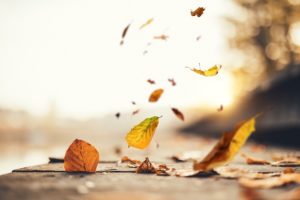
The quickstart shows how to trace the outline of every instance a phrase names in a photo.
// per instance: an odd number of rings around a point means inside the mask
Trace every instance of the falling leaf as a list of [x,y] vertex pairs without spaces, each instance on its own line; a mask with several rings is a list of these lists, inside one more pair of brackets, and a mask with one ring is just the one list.
[[131,101],[132,105],[136,105],[136,102],[135,101]]
[[181,120],[184,121],[184,117],[183,113],[176,108],[171,108],[171,109],[176,116]]
[[223,111],[223,105],[221,104],[219,108],[216,110],[219,112]]
[[140,30],[144,28],[152,23],[154,19],[153,18],[149,18],[151,19],[148,19],[145,23],[141,25],[139,29],[140,29]]
[[194,68],[186,67],[188,68],[192,71],[200,75],[207,76],[213,76],[217,75],[222,66],[220,65],[215,65],[210,68],[206,70],[203,70]]
[[131,24],[128,24],[124,29],[122,33],[122,38],[120,44],[121,45],[125,44],[124,43],[124,40],[129,28]]
[[146,55],[148,52],[148,50],[144,50],[143,53],[143,55]]
[[133,127],[129,133],[127,134],[126,139],[127,142],[129,147],[134,147],[139,149],[143,149],[147,147],[151,141],[159,122],[159,117],[155,116],[149,118],[147,118],[143,121],[137,125]]
[[243,158],[244,157],[246,159],[246,163],[250,165],[269,165],[270,163],[271,162],[262,159],[251,157],[245,154],[241,154]]
[[99,161],[99,154],[95,147],[94,147],[90,144],[84,141],[79,139],[75,139],[66,152],[64,159],[64,167],[67,172],[95,172]]
[[172,78],[173,79],[169,78],[168,80],[171,84],[172,86],[176,86],[176,83],[174,79]]
[[192,11],[191,12],[191,16],[195,16],[200,17],[203,13],[205,10],[206,9],[202,7],[198,7],[196,10]]
[[115,114],[116,118],[119,118],[121,114],[119,113],[121,112],[119,112]]
[[152,38],[157,39],[167,41],[167,40],[169,37],[169,36],[162,34],[163,35],[155,36]]
[[163,89],[158,89],[154,91],[153,91],[149,97],[149,102],[157,102],[160,98],[162,94],[164,91]]
[[115,147],[114,148],[114,153],[119,156],[122,154],[122,150],[121,147],[117,146]]
[[280,174],[282,175],[278,177],[274,177],[263,179],[256,179],[240,178],[239,181],[240,184],[245,187],[254,188],[268,189],[278,187],[283,186],[287,184],[294,183],[300,184],[300,174],[298,173],[292,173],[288,174]]
[[251,133],[255,131],[255,118],[257,117],[253,117],[248,120],[240,124],[234,131],[225,133],[223,135],[218,142],[210,152],[202,161],[194,163],[194,170],[205,171],[209,170],[227,163],[234,158],[234,157],[245,143],[248,138],[251,134]]
[[150,79],[148,79],[147,82],[151,84],[155,84],[155,81]]
[[149,174],[156,173],[156,170],[152,164],[149,160],[147,156],[145,160],[145,161],[142,162],[138,168],[137,167],[136,173],[145,173],[143,174],[147,173]]
[[135,114],[139,113],[140,109],[138,109],[134,111],[133,110],[132,115],[137,115]]
[[199,41],[200,40],[202,36],[200,35],[196,37],[196,40]]

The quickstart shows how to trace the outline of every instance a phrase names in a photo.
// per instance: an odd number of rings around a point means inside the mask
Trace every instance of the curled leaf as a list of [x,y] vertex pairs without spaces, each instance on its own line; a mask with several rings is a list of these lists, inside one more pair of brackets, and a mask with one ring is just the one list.
[[148,118],[147,118],[143,121],[131,129],[131,131],[127,134],[126,139],[127,142],[129,147],[134,147],[139,149],[143,149],[147,147],[151,141],[159,122],[159,117],[155,116],[152,117]]
[[158,89],[154,91],[153,91],[150,96],[149,98],[149,102],[157,102],[160,98],[164,91],[163,89]]
[[151,19],[148,19],[145,23],[141,25],[139,29],[140,29],[140,30],[144,28],[152,23],[154,19],[153,18],[149,18]]
[[64,159],[64,167],[67,172],[95,172],[99,161],[99,154],[95,147],[94,147],[90,144],[82,140],[76,139],[75,139],[66,152]]
[[156,173],[156,169],[155,168],[152,164],[148,158],[147,156],[145,160],[145,161],[142,162],[138,167],[136,171],[136,173]]
[[191,16],[195,16],[199,17],[204,13],[205,9],[206,8],[200,7],[199,6],[196,10],[192,11],[191,12]]
[[235,130],[231,132],[225,133],[223,135],[218,142],[213,148],[210,152],[202,161],[194,163],[194,170],[205,171],[209,170],[227,163],[234,158],[234,157],[245,143],[248,138],[251,134],[251,133],[255,131],[255,117],[253,117],[248,120],[240,124]]
[[210,68],[206,70],[196,69],[197,68],[192,68],[186,67],[188,68],[192,71],[200,75],[207,76],[207,77],[209,76],[213,76],[217,75],[222,66],[220,65],[215,65]]
[[151,84],[155,84],[155,81],[150,79],[148,79],[147,82]]
[[124,29],[122,33],[122,39],[120,43],[120,45],[123,45],[124,44],[124,40],[129,28],[131,24],[128,24]]
[[173,78],[169,78],[168,80],[171,84],[172,86],[176,86],[176,83],[174,79]]
[[171,108],[171,109],[176,116],[181,120],[184,121],[184,117],[183,113],[176,108]]

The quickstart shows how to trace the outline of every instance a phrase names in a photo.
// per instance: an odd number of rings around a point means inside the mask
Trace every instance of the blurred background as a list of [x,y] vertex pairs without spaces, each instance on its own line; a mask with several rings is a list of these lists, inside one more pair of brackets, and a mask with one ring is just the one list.
[[[177,134],[216,137],[230,129],[238,122],[258,113],[264,113],[258,123],[257,132],[252,138],[259,143],[295,148],[300,148],[300,0],[215,0],[211,1],[153,0],[94,1],[70,0],[30,0],[26,1],[10,0],[0,0],[0,174],[7,173],[16,168],[47,162],[49,156],[62,157],[67,148],[75,138],[85,139],[99,147],[103,160],[117,146],[126,147],[124,137],[130,128],[148,116],[163,115],[160,125],[151,148],[158,144],[163,149],[169,135]],[[216,64],[223,64],[220,73],[214,77],[202,77],[190,71],[186,67],[199,67],[199,62],[201,67],[208,68]],[[160,100],[155,104],[147,102],[150,94],[156,88],[164,88],[165,92]],[[184,113],[186,120],[182,123],[173,114],[169,107],[176,107]],[[207,9],[200,18],[191,16],[189,12],[201,6]],[[120,44],[123,29],[130,24],[123,46]],[[153,17],[153,22],[141,30],[141,25]],[[169,37],[167,41],[153,38],[163,34]],[[167,79],[174,78],[177,84],[174,88]],[[155,80],[155,85],[147,84],[147,79]],[[131,115],[137,109],[141,110],[137,115]],[[120,113],[120,118],[115,117],[115,113]]]

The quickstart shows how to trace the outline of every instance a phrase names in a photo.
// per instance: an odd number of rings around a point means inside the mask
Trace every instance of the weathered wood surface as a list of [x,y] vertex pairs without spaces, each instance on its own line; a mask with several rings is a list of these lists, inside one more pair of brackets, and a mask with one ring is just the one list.
[[[159,176],[151,174],[136,174],[135,169],[124,166],[117,165],[116,163],[100,163],[96,173],[92,174],[78,173],[66,173],[63,169],[63,163],[52,163],[41,165],[14,170],[14,172],[0,177],[0,199],[23,199],[43,199],[47,200],[60,199],[68,199],[72,200],[81,199],[103,199],[107,200],[112,199],[172,199],[200,199],[211,200],[229,199],[234,200],[242,199],[241,194],[243,190],[239,185],[237,181],[233,179],[227,179],[221,178],[217,175],[209,177],[197,177],[189,178],[170,176]],[[270,190],[257,190],[265,199],[284,199],[285,194],[296,186],[294,185],[284,187]],[[282,171],[283,167],[257,166],[251,166],[237,162],[230,165],[234,167],[245,168],[254,172],[267,172]],[[170,160],[169,166],[177,169],[191,167],[191,163],[172,163]],[[300,168],[294,168],[299,172]]]

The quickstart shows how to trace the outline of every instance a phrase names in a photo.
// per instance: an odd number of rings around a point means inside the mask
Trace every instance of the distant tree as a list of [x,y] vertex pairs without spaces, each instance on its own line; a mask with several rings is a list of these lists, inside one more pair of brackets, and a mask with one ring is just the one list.
[[[277,72],[283,69],[289,69],[299,67],[300,55],[300,44],[295,42],[295,37],[300,37],[300,0],[233,0],[244,15],[238,18],[232,17],[227,19],[235,28],[235,34],[230,39],[230,46],[236,49],[242,53],[244,60],[245,66],[251,67],[251,73],[256,74],[257,77],[264,78],[272,76]],[[292,33],[298,28],[298,36]]]

